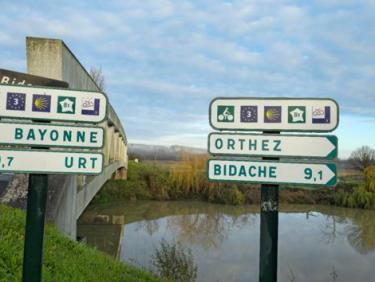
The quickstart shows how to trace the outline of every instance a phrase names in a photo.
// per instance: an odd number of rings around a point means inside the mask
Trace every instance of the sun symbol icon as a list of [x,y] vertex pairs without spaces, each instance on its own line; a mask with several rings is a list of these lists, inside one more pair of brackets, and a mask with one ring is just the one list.
[[264,120],[267,124],[267,122],[273,123],[271,122],[281,122],[281,107],[275,106],[271,106],[269,107],[265,107],[265,111]]
[[276,110],[272,109],[270,111],[269,109],[266,113],[267,119],[271,120],[275,120],[280,116],[278,112]]
[[50,110],[50,105],[51,97],[47,95],[34,95],[33,100],[33,111],[45,112],[49,112]]

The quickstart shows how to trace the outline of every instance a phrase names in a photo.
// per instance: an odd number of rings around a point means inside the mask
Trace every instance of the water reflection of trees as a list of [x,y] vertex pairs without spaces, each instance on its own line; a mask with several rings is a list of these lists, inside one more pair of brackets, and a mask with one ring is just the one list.
[[231,216],[220,213],[216,213],[212,214],[198,214],[177,216],[168,218],[167,223],[168,229],[175,234],[178,242],[187,242],[191,244],[198,245],[206,249],[213,248],[218,248],[222,242],[226,239],[231,231],[235,226],[240,228],[245,225],[249,225],[254,223],[255,217],[250,214]]
[[161,227],[161,223],[160,219],[164,218],[166,222],[166,227],[176,238],[178,242],[184,242],[201,246],[205,248],[216,248],[226,239],[233,228],[240,228],[245,225],[250,225],[255,222],[257,207],[241,206],[228,206],[218,205],[196,202],[149,202],[145,203],[138,203],[137,206],[128,206],[127,213],[128,222],[136,222],[136,231],[145,230],[150,235],[156,234]]
[[341,224],[345,224],[347,220],[338,216],[332,215],[324,215],[324,219],[325,219],[323,228],[322,228],[321,232],[323,239],[326,243],[332,243],[340,236],[344,236],[346,232],[343,232],[338,229],[338,225]]
[[375,248],[375,214],[373,213],[364,212],[362,215],[358,212],[354,214],[352,220],[353,224],[348,227],[348,234],[347,238],[352,247],[356,249],[360,254],[366,254],[372,252]]
[[[130,202],[123,206],[97,210],[87,212],[80,220],[81,223],[93,223],[107,215],[116,215],[124,217],[122,224],[138,222],[138,230],[145,229],[151,236],[160,229],[160,218],[166,218],[167,226],[179,242],[188,242],[199,245],[205,248],[217,248],[234,228],[254,224],[259,211],[259,206],[247,207],[241,206],[235,207],[196,202]],[[283,212],[306,212],[306,218],[318,216],[324,216],[324,223],[321,227],[322,239],[327,243],[333,243],[336,239],[345,237],[353,248],[361,254],[366,254],[375,250],[375,211],[358,209],[340,208],[332,206],[309,206],[292,205],[282,208]]]
[[145,220],[143,221],[137,222],[137,224],[135,230],[136,231],[142,230],[146,230],[146,231],[151,237],[154,233],[158,232],[160,225],[158,220]]
[[[375,250],[375,211],[367,210],[330,207],[323,207],[318,210],[323,213],[325,217],[325,225],[322,230],[323,237],[328,243],[332,243],[338,236],[345,236],[352,247],[361,254],[366,254]],[[337,227],[339,225],[345,225],[341,229]]]
[[[189,210],[185,210],[176,215],[172,215],[165,218],[166,222],[166,227],[171,233],[175,235],[177,242],[186,243],[197,245],[207,249],[212,248],[218,248],[223,241],[228,237],[233,228],[240,228],[246,225],[252,225],[255,223],[256,215],[243,208],[238,209],[234,208],[229,209],[224,212],[218,212],[217,207],[211,208],[207,207],[207,208],[197,210],[193,209]],[[160,229],[160,223],[159,218],[154,220],[144,220],[137,222],[136,231],[141,230],[145,230],[150,235],[152,235]]]

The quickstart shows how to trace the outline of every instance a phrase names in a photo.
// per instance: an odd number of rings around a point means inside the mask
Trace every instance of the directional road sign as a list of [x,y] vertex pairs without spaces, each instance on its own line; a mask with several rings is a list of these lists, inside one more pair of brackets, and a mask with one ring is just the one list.
[[59,89],[40,87],[4,85],[0,85],[0,117],[29,119],[36,120],[53,120],[79,122],[98,123],[104,120],[106,116],[107,102],[106,96],[100,92],[95,92],[75,90]]
[[210,103],[209,116],[211,126],[215,129],[222,130],[270,131],[296,131],[319,132],[328,132],[333,130],[338,126],[339,118],[339,108],[337,104],[334,100],[326,98],[319,99],[279,98],[216,98]]
[[4,69],[0,69],[0,83],[2,84],[19,85],[25,85],[29,86],[34,85],[41,85],[46,86],[57,87],[68,88],[69,86],[68,82],[48,78],[44,77],[27,74]]
[[68,147],[91,148],[102,148],[103,146],[104,128],[87,126],[83,127],[68,125],[63,125],[36,123],[24,123],[4,122],[0,122],[0,145],[17,145],[49,147]]
[[320,135],[290,135],[268,134],[222,133],[210,133],[208,137],[208,149],[209,153],[215,155],[248,156],[264,156],[287,157],[319,158],[332,159],[337,158],[337,137],[332,135],[328,136]]
[[33,150],[20,150],[0,149],[0,172],[28,173],[57,174],[101,174],[103,167],[103,155],[100,153],[74,152],[53,151]]
[[252,183],[290,184],[316,185],[331,186],[335,186],[337,181],[336,176],[336,164],[301,163],[283,162],[261,161],[227,160],[218,160],[214,159],[208,161],[208,178],[212,181],[228,181]]

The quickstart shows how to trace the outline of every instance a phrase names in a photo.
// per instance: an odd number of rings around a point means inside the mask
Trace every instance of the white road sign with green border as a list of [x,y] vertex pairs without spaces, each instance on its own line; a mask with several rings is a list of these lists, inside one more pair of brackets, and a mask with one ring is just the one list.
[[265,156],[288,157],[320,158],[333,159],[337,157],[337,137],[332,135],[328,136],[320,135],[289,135],[271,134],[225,133],[210,133],[208,137],[208,149],[209,153],[215,155],[248,156]]
[[0,145],[20,145],[31,146],[54,147],[58,146],[61,147],[97,148],[103,148],[104,131],[103,128],[97,127],[83,127],[68,125],[62,125],[35,123],[24,123],[0,122]]
[[280,162],[268,161],[255,161],[233,160],[224,160],[214,159],[208,161],[208,179],[211,181],[226,181],[233,182],[256,183],[285,184],[319,185],[322,186],[335,186],[337,181],[336,174],[336,164]]
[[86,91],[40,87],[5,85],[0,85],[0,117],[11,118],[17,118],[37,120],[45,120],[68,121],[77,122],[98,123],[102,121],[106,118],[107,104],[107,98],[103,93]]
[[209,116],[210,124],[214,129],[221,130],[268,131],[293,131],[316,132],[327,132],[332,131],[338,126],[339,120],[339,109],[338,105],[334,100],[327,98],[307,99],[309,98],[216,98],[211,102],[209,110]]
[[27,173],[56,174],[100,174],[103,169],[103,155],[100,153],[76,152],[53,151],[33,150],[22,150],[0,149],[0,172]]

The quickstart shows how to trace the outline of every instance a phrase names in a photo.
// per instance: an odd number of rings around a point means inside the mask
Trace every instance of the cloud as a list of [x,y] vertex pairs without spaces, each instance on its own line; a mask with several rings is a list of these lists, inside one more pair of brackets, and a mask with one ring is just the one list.
[[208,105],[211,99],[217,96],[256,96],[331,97],[339,101],[342,113],[370,118],[375,117],[374,107],[375,103],[374,83],[375,67],[375,19],[372,14],[374,6],[373,1],[324,1],[304,2],[288,0],[250,1],[243,0],[223,1],[210,0],[192,1],[149,0],[145,1],[65,1],[64,5],[42,0],[30,2],[26,1],[10,2],[4,6],[0,18],[0,42],[0,67],[24,71],[24,36],[29,35],[62,38],[86,67],[101,66],[106,77],[109,96],[124,124],[130,141],[144,138],[166,142],[180,142],[179,134],[189,136],[191,142],[205,144],[202,138],[204,130],[208,131]]

